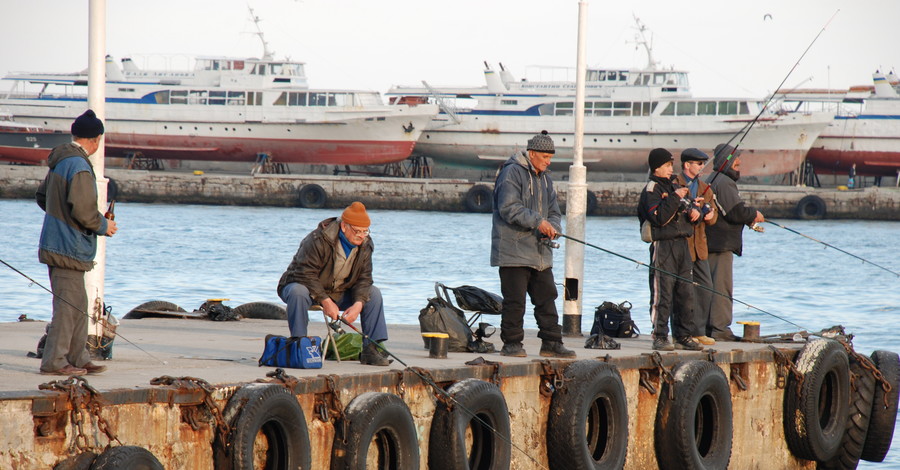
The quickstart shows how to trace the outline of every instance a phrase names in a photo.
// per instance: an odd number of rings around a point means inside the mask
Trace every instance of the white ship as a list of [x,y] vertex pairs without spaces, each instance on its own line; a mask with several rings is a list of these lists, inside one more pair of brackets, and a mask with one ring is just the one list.
[[[589,171],[638,172],[647,171],[647,155],[652,148],[665,147],[676,155],[686,148],[695,147],[711,152],[716,145],[734,138],[733,146],[765,105],[762,101],[743,98],[696,98],[691,95],[687,71],[660,68],[654,63],[649,45],[644,40],[649,59],[648,66],[642,69],[592,68],[587,70],[586,85],[583,162]],[[394,86],[386,93],[392,103],[436,103],[442,109],[421,136],[414,153],[427,156],[443,164],[470,167],[497,167],[517,150],[523,150],[527,139],[541,130],[547,130],[556,142],[557,152],[552,168],[558,169],[571,164],[573,157],[575,80],[518,80],[501,65],[498,72],[485,63],[485,86],[472,87],[404,86]],[[743,152],[742,174],[756,176],[784,174],[798,169],[811,145],[834,117],[828,113],[774,113],[766,109],[741,144]]]
[[[108,56],[106,74],[106,156],[121,156],[136,152],[152,158],[254,162],[261,153],[276,162],[354,165],[382,164],[402,161],[408,157],[421,133],[439,109],[435,106],[384,105],[378,92],[335,89],[309,89],[303,62],[274,59],[266,47],[262,58],[198,57],[192,70],[149,70],[140,68],[130,59],[123,59],[121,68]],[[71,122],[87,108],[87,73],[65,74],[33,73],[11,73],[2,79],[13,86],[7,94],[0,93],[0,105],[12,113],[17,122],[38,125],[50,130],[68,131]]]

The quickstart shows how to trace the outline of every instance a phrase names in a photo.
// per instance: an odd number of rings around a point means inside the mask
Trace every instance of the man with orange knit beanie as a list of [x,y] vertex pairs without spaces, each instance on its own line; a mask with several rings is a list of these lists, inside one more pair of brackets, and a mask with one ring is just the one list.
[[[287,314],[291,336],[307,336],[308,310],[312,305],[320,305],[327,316],[334,320],[341,318],[351,323],[361,317],[362,331],[369,339],[380,343],[388,339],[381,291],[372,284],[372,255],[374,245],[369,235],[370,219],[363,204],[354,201],[340,216],[326,219],[320,222],[317,228],[303,239],[295,256],[279,281],[277,291],[279,296],[287,305]],[[385,354],[371,341],[365,340],[359,362],[369,365],[387,366],[390,362]]]

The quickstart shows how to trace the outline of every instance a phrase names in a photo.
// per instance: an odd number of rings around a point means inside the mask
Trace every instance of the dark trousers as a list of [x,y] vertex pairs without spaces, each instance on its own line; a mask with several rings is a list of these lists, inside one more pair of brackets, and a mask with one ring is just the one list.
[[534,308],[534,316],[539,328],[538,337],[546,341],[561,341],[562,337],[555,301],[558,295],[551,267],[541,271],[527,267],[499,267],[499,273],[503,300],[501,312],[501,340],[505,343],[521,343],[524,338],[524,329],[525,297],[527,293]]
[[88,318],[87,314],[88,302],[85,284],[85,272],[48,266],[53,300],[53,313],[42,358],[40,369],[47,372],[56,371],[70,364],[80,368],[91,361],[87,347],[88,327]]
[[[306,286],[298,283],[289,283],[283,288],[280,296],[287,305],[287,317],[291,336],[308,336],[309,310],[314,303]],[[388,336],[383,305],[383,299],[380,291],[374,284],[370,290],[370,300],[364,303],[359,317],[363,333],[373,341],[380,342],[387,340]],[[348,290],[336,305],[342,311],[350,307],[354,302]],[[370,341],[364,340],[365,345]]]
[[[692,263],[688,245],[685,237],[671,240],[661,240],[652,242],[650,249],[652,266],[658,269],[653,269],[651,275],[651,301],[650,312],[653,334],[659,336],[667,336],[669,331],[668,324],[671,316],[673,337],[694,336],[694,331],[702,331],[702,327],[694,316],[694,288],[690,281],[692,280]],[[675,278],[670,274],[674,274],[689,281]]]
[[733,320],[733,253],[729,252],[709,253],[709,264],[713,282],[713,288],[718,292],[725,294],[726,296],[715,294],[711,295],[709,301],[709,322],[707,328],[709,335],[713,337],[723,335],[727,336],[733,334],[730,326]]

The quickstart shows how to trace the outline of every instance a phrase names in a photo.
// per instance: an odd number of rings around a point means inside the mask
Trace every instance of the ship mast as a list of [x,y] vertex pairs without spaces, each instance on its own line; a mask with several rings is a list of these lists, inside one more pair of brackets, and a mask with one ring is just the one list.
[[652,50],[652,32],[649,41],[645,33],[649,30],[648,29],[635,14],[634,16],[634,20],[636,24],[635,28],[637,31],[635,38],[636,49],[641,45],[647,53],[648,61],[646,68],[649,70],[656,70],[658,63],[654,60]]
[[248,8],[252,21],[253,21],[257,31],[251,34],[257,35],[262,43],[263,47],[263,53],[262,60],[272,60],[274,57],[274,52],[269,49],[267,41],[264,38],[264,34],[259,24],[261,20],[258,16],[256,16],[252,8],[248,4]]

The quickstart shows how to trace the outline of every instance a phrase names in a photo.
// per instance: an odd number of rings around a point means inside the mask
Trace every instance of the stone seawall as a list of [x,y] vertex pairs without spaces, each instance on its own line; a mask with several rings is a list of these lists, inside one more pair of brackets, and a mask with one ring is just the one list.
[[[109,192],[119,201],[155,203],[191,203],[195,204],[297,206],[341,208],[355,200],[363,201],[369,208],[384,209],[444,211],[489,211],[491,184],[454,179],[427,179],[380,177],[314,175],[242,175],[107,169],[106,174],[114,183]],[[747,185],[740,188],[747,203],[773,218],[842,218],[888,220],[900,220],[900,189],[872,187],[858,190],[835,190],[804,187]],[[633,216],[643,183],[627,182],[588,183],[588,210],[590,215],[613,216]],[[0,166],[0,198],[32,198],[35,190],[47,172],[46,167]],[[567,183],[561,180],[557,185],[561,205],[565,208]]]

